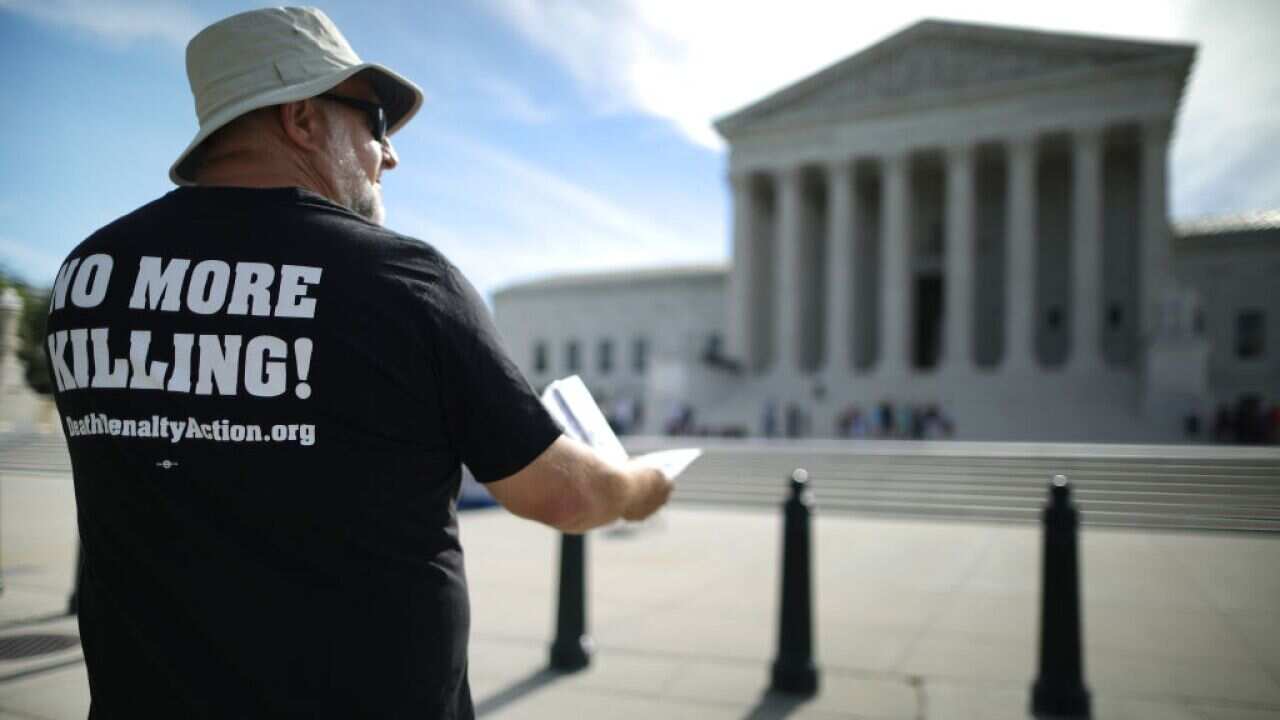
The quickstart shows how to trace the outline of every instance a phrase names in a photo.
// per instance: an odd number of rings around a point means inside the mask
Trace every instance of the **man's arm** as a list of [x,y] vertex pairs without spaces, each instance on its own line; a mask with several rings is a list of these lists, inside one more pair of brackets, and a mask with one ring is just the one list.
[[659,470],[636,463],[618,465],[605,460],[585,444],[562,435],[546,450],[522,470],[485,486],[501,505],[517,516],[543,523],[567,533],[581,533],[612,522],[620,517],[630,520],[643,520],[665,504],[674,486]]

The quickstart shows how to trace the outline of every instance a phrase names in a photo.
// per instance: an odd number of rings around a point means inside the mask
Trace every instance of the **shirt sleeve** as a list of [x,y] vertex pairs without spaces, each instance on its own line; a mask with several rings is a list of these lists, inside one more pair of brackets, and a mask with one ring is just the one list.
[[524,468],[552,444],[562,432],[521,373],[505,352],[488,310],[476,290],[454,266],[445,261],[445,267],[440,278],[439,326],[435,342],[445,426],[462,460],[479,482],[486,483],[505,478]]

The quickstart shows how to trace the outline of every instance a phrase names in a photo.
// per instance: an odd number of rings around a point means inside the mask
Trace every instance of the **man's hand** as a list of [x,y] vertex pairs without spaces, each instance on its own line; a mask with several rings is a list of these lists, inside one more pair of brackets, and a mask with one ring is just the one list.
[[614,522],[620,517],[630,520],[641,520],[651,515],[667,501],[673,489],[673,482],[650,464],[634,461],[621,465],[607,461],[591,448],[562,435],[541,455],[523,469],[504,479],[489,483],[488,490],[500,504],[516,515],[543,523],[565,532],[579,533]]
[[674,488],[674,482],[655,467],[633,460],[627,464],[626,470],[634,489],[630,502],[622,511],[622,517],[629,521],[638,521],[647,518],[667,503]]

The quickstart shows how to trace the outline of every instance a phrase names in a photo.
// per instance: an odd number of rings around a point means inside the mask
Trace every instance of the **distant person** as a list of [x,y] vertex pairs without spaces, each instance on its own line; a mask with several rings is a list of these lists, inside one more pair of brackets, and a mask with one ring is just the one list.
[[1200,432],[1200,419],[1199,414],[1193,410],[1184,415],[1184,435],[1189,440],[1195,440],[1199,438]]
[[777,436],[778,412],[777,403],[772,398],[766,401],[763,413],[762,424],[763,435],[767,438],[771,438]]
[[852,404],[845,407],[836,418],[836,423],[837,437],[844,438],[848,438],[852,436],[852,429],[854,418],[858,413],[857,406]]
[[638,397],[633,400],[632,425],[633,430],[642,431],[645,420],[645,405],[642,397]]
[[1222,402],[1218,407],[1215,415],[1214,430],[1213,430],[1215,442],[1223,444],[1234,442],[1234,423],[1232,413],[1228,404]]
[[887,400],[880,404],[878,411],[877,426],[877,436],[883,438],[892,438],[896,432],[893,407]]
[[619,394],[612,405],[612,413],[614,427],[617,434],[630,434],[635,428],[636,403],[628,394]]
[[788,438],[796,439],[804,437],[808,435],[810,430],[810,420],[808,414],[799,403],[791,402],[788,403],[785,415],[785,433]]
[[673,436],[688,435],[694,433],[694,409],[686,402],[681,402],[674,406],[666,424],[666,435]]
[[187,67],[201,129],[169,173],[180,187],[99,230],[74,249],[58,274],[48,320],[49,356],[72,463],[83,561],[78,612],[93,718],[473,718],[468,672],[469,602],[455,508],[464,464],[509,511],[569,533],[650,515],[666,502],[673,484],[655,468],[613,464],[562,433],[503,350],[483,301],[455,266],[433,247],[383,227],[381,179],[400,162],[389,138],[413,116],[423,99],[418,87],[382,66],[362,63],[331,21],[316,9],[276,8],[239,14],[202,30],[187,46]]
[[1259,397],[1255,395],[1245,395],[1238,399],[1233,423],[1237,442],[1244,444],[1259,444],[1262,440],[1262,425],[1263,421]]
[[911,439],[916,440],[923,439],[925,435],[925,417],[924,412],[919,406],[910,406],[907,411],[909,435]]
[[867,418],[861,410],[855,407],[853,413],[850,425],[850,437],[856,439],[861,439],[867,437],[869,433]]

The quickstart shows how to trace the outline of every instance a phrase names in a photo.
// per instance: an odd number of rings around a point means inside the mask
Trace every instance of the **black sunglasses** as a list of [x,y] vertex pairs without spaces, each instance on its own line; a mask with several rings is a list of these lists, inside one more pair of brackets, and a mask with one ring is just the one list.
[[375,140],[380,143],[385,140],[387,133],[387,122],[386,113],[383,106],[375,103],[330,93],[325,93],[320,96],[365,112],[368,117],[371,132]]

